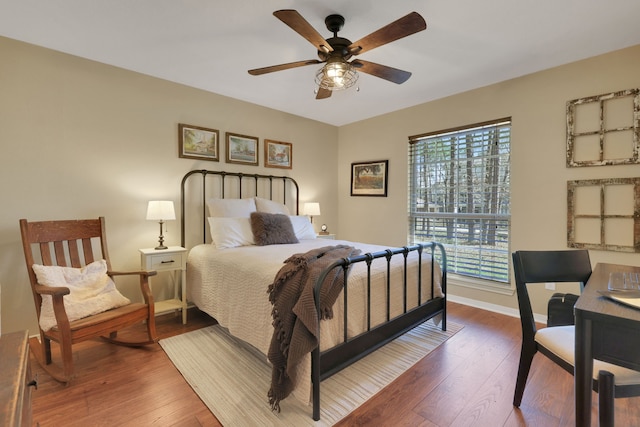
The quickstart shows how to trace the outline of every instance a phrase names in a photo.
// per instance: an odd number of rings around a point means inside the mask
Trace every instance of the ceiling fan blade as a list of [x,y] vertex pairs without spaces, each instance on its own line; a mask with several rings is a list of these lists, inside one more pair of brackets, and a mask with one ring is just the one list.
[[279,10],[272,13],[279,19],[315,46],[317,50],[327,53],[333,51],[333,49],[325,39],[321,36],[319,32],[315,29],[295,10],[285,10]]
[[289,63],[271,66],[256,69],[248,70],[249,74],[254,75],[260,75],[269,73],[279,71],[300,67],[308,65],[319,64],[323,61],[315,60],[303,60],[305,61],[300,61]]
[[316,97],[317,100],[321,99],[325,99],[330,97],[333,91],[319,87],[318,90]]
[[394,83],[401,84],[408,80],[412,73],[391,67],[358,59],[351,62],[351,65],[355,67],[358,71],[384,79]]
[[407,15],[389,24],[353,43],[347,48],[352,55],[358,55],[364,52],[413,34],[426,29],[427,25],[423,17],[416,12],[412,12]]

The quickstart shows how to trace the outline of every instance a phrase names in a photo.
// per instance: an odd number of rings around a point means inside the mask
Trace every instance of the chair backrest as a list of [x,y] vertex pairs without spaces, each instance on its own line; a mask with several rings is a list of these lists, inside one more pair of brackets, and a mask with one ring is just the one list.
[[533,283],[558,282],[577,282],[584,286],[590,277],[592,270],[588,250],[553,250],[549,251],[517,251],[512,254],[517,295],[524,339],[534,339],[536,328],[532,308],[526,285]]
[[108,270],[112,270],[107,248],[104,216],[97,219],[29,222],[25,219],[19,220],[25,259],[30,280],[38,317],[40,317],[41,297],[35,290],[37,279],[32,267],[35,263],[50,266],[60,266],[80,268],[97,260],[103,259],[106,261]]

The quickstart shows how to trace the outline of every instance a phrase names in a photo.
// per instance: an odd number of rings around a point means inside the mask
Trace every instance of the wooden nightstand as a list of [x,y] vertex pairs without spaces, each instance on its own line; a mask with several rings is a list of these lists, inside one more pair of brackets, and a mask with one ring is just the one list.
[[[186,280],[186,266],[187,250],[179,246],[172,246],[162,250],[157,250],[153,248],[140,249],[141,257],[141,268],[147,271],[154,270],[158,272],[173,272],[174,294],[174,298],[166,300],[154,301],[155,311],[156,314],[174,310],[182,310],[182,322],[186,325],[187,319]],[[176,277],[179,270],[180,274],[180,279],[181,289],[176,284]]]
[[334,234],[317,234],[317,238],[322,239],[327,239],[334,240],[336,239],[336,235]]

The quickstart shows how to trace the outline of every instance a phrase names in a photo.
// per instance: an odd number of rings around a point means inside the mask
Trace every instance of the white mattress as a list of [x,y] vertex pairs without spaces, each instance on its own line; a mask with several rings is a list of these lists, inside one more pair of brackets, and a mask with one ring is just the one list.
[[[266,354],[269,346],[273,329],[271,322],[271,305],[266,291],[285,260],[294,253],[304,253],[314,248],[339,244],[346,244],[361,249],[363,253],[381,251],[387,247],[337,240],[313,239],[303,240],[296,244],[261,246],[246,246],[219,250],[209,244],[199,245],[190,250],[187,263],[187,286],[188,300],[213,317],[233,335],[249,343]],[[353,266],[349,276],[349,335],[353,336],[366,328],[366,310],[363,306],[366,296],[366,267],[364,262]],[[322,347],[335,345],[342,336],[341,322],[322,322]],[[373,294],[378,310],[372,310],[372,321],[374,325],[385,320],[386,301],[380,291]],[[430,256],[423,253],[423,298],[430,299]],[[393,292],[392,313],[397,315],[401,309],[401,292]],[[386,260],[381,259],[375,261],[372,269],[386,272]],[[342,296],[336,305],[334,319],[342,319]],[[439,279],[440,273],[439,268],[436,275],[438,279],[435,296],[442,296]],[[402,269],[394,272],[392,279],[402,281]],[[417,289],[408,294],[414,302],[417,298]],[[402,263],[402,256],[395,256],[393,265]],[[416,258],[417,254],[413,253],[410,258]],[[385,284],[380,283],[376,289]]]

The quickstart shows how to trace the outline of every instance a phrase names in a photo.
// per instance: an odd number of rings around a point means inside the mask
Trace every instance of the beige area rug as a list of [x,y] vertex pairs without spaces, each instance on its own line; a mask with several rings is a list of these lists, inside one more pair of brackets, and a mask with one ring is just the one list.
[[281,402],[281,413],[275,413],[270,410],[267,397],[272,370],[265,357],[252,347],[229,336],[224,329],[216,325],[162,340],[160,344],[174,364],[197,394],[224,426],[331,426],[343,418],[379,391],[463,327],[448,321],[446,332],[429,321],[424,323],[321,383],[321,419],[317,423],[312,420],[312,407],[291,396]]

